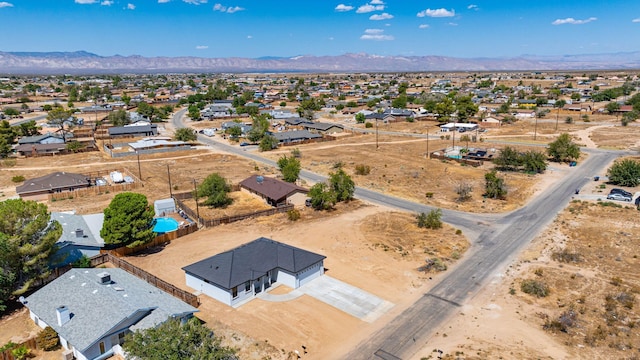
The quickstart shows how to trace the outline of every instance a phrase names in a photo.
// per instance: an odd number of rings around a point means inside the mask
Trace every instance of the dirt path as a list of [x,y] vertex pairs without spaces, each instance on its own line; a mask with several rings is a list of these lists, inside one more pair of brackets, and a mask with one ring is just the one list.
[[599,126],[595,126],[573,132],[571,134],[580,138],[582,143],[585,147],[590,148],[598,148],[597,144],[591,140],[590,136],[592,132],[596,130],[597,129],[609,127],[613,127],[615,125],[597,125]]

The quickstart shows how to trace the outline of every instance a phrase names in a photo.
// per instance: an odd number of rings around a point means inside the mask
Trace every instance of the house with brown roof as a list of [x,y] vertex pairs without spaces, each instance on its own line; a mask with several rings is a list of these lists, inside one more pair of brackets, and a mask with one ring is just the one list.
[[25,180],[24,184],[16,187],[16,192],[21,198],[31,200],[43,200],[47,198],[48,194],[71,191],[82,188],[88,188],[91,184],[90,179],[87,175],[63,172],[56,172],[41,177]]
[[278,179],[257,175],[252,175],[252,176],[240,182],[239,185],[241,189],[247,191],[260,197],[273,206],[278,206],[288,204],[299,205],[303,205],[306,199],[306,194],[308,193],[308,189]]

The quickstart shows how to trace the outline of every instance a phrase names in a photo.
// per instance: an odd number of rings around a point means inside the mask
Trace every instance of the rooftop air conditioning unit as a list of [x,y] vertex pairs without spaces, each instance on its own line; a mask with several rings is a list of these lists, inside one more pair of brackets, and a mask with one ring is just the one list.
[[99,278],[98,282],[103,285],[111,284],[110,274],[106,272],[100,272],[102,273],[98,273],[97,275]]

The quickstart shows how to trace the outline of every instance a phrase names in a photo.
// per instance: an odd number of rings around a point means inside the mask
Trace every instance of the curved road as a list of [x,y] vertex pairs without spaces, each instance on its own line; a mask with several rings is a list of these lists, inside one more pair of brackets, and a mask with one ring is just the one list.
[[[594,174],[598,174],[614,159],[626,153],[621,151],[604,151],[590,149],[590,156],[567,175],[562,181],[547,189],[527,205],[513,212],[498,214],[480,214],[466,213],[450,210],[443,210],[443,221],[462,229],[472,242],[472,246],[467,256],[437,284],[412,305],[344,357],[350,360],[383,359],[387,360],[408,359],[424,346],[431,333],[445,321],[469,298],[475,295],[491,276],[509,261],[543,230],[568,203],[575,189],[583,187]],[[412,212],[429,212],[431,207],[358,187],[354,196],[363,200]],[[200,135],[198,141],[227,152],[276,167],[276,162]],[[326,177],[304,170],[300,176],[313,182],[324,181]],[[185,127],[181,120],[186,110],[181,110],[175,114],[172,121],[176,128]]]

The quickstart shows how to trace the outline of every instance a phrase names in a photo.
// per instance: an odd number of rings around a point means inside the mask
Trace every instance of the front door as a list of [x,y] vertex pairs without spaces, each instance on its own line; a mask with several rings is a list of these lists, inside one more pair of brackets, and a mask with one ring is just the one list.
[[257,294],[261,292],[262,290],[262,278],[260,278],[254,281],[254,294]]

